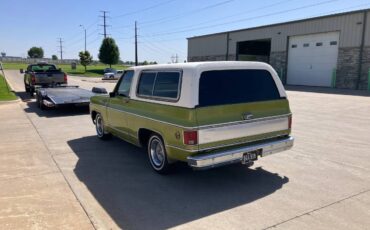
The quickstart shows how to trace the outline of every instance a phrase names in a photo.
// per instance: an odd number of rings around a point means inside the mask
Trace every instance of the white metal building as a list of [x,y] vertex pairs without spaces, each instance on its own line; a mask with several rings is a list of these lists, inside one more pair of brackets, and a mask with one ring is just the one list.
[[188,38],[188,61],[231,60],[254,60],[267,62],[272,65],[286,84],[331,87],[355,89],[368,89],[368,77],[370,66],[370,17],[368,16],[370,9],[356,11],[271,25],[206,35]]

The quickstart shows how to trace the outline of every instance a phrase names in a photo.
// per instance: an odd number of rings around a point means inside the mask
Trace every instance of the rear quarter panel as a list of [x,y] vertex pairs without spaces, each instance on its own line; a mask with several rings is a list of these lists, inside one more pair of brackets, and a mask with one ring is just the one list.
[[197,146],[188,146],[183,144],[183,132],[185,129],[197,126],[195,111],[195,109],[185,108],[165,105],[134,100],[130,100],[125,109],[126,115],[127,116],[129,135],[138,139],[139,137],[139,131],[142,129],[150,130],[162,136],[166,146],[170,146],[177,147],[173,149],[167,148],[167,151],[170,158],[177,159],[185,159],[182,155],[180,156],[176,148],[186,149],[191,151],[193,150],[197,150]]

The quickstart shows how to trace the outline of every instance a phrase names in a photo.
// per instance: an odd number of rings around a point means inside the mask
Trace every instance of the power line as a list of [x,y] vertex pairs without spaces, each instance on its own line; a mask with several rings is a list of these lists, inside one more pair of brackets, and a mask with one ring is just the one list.
[[[146,54],[150,54],[148,53],[152,54],[148,56],[153,56],[148,58],[150,59],[154,59],[152,60],[158,61],[158,59],[163,59],[158,54],[159,51],[144,43],[142,47],[143,47],[143,52],[144,50]],[[163,55],[161,56],[168,56],[169,54],[170,53],[166,53],[162,52]],[[139,44],[141,44],[140,42]]]
[[130,36],[132,37],[118,37],[114,39],[116,40],[130,40],[135,38],[135,36]]
[[99,20],[100,19],[96,19],[95,21],[86,27],[87,30],[91,28],[93,26],[98,24]]
[[308,16],[310,17],[314,17],[321,16],[333,13],[338,13],[346,10],[353,9],[361,7],[370,6],[370,4],[368,3],[364,4],[362,4],[349,7],[339,9],[323,13],[321,13]]
[[206,26],[196,27],[198,26],[184,27],[190,29],[186,29],[174,31],[165,32],[149,35],[146,37],[152,37],[180,33],[197,30],[206,29],[220,26],[232,24],[246,21],[269,16],[277,15],[289,12],[308,8],[321,5],[326,4],[337,1],[340,1],[338,0],[328,0],[330,1],[326,1],[319,3],[311,4],[286,10],[271,13],[252,17],[236,20],[231,21],[223,23],[220,23]]
[[[142,43],[139,43],[150,49],[154,51],[158,56],[158,53],[162,53],[164,55],[171,55],[175,56],[172,54],[174,54],[176,50],[163,49],[163,47],[156,46],[155,44],[151,43],[146,40]],[[179,57],[176,53],[177,57],[178,59]],[[181,51],[180,51],[181,53],[183,52]],[[184,56],[186,56],[185,53]]]
[[[190,14],[194,14],[199,12],[207,10],[223,5],[227,4],[236,0],[227,0],[214,4],[208,5],[204,7],[194,10],[182,13],[157,19],[140,22],[140,24],[150,24],[143,27],[148,27],[149,25],[153,25],[167,22],[172,21],[179,18],[189,16]],[[116,30],[121,28],[125,28],[126,29],[131,25],[126,24],[124,25],[118,26],[113,29]]]
[[101,38],[99,37],[97,37],[97,38],[87,43],[89,45],[90,44],[92,44]]
[[163,2],[150,6],[149,7],[138,10],[123,14],[112,17],[115,18],[123,17],[139,13],[153,9],[163,5],[168,4],[172,2],[176,1],[178,0],[168,0]]
[[[148,40],[144,38],[143,37],[144,42],[158,49],[158,50],[169,51],[169,53],[173,53],[174,51],[178,53],[185,54],[185,52],[181,50],[171,47],[167,46],[169,45],[163,46],[159,46],[155,44],[155,43]],[[167,48],[164,48],[165,47]]]
[[[76,41],[76,37],[77,39],[81,39],[80,36],[81,33],[79,32],[77,33],[76,33],[72,36],[65,38],[66,42],[65,43],[67,44],[72,43]],[[97,25],[98,21],[99,20],[95,20],[93,23],[89,24],[86,28],[86,30],[89,30],[92,26]]]
[[214,8],[230,3],[236,0],[227,0],[225,1],[219,2],[214,4],[208,5],[204,7],[194,10],[190,11],[175,15],[165,17],[153,20],[141,22],[141,24],[150,24],[146,26],[156,24],[163,23],[167,22],[172,21],[179,18],[189,16],[189,15],[197,13]]
[[178,41],[182,40],[185,41],[186,39],[186,38],[182,36],[182,37],[175,38],[165,39],[161,39],[154,42],[158,43],[167,42],[174,41]]
[[168,55],[172,53],[170,52],[166,52],[163,50],[157,49],[151,46],[146,43],[139,43],[153,51],[157,56],[159,51],[161,53],[164,55]]
[[87,37],[91,37],[89,36],[96,34],[98,31],[98,29],[97,29],[93,31],[88,34]]
[[145,49],[145,53],[149,52],[156,56],[158,56],[158,51],[149,46],[148,46],[145,44],[143,44],[144,47],[142,48],[148,48],[146,49]]
[[[288,2],[295,1],[293,0],[284,0],[275,3],[266,5],[261,7],[256,8],[245,11],[222,17],[218,17],[215,19],[205,21],[198,23],[197,22],[197,26],[206,24],[215,22],[216,21],[223,21],[224,19],[231,18],[241,15],[244,15],[248,13],[253,13],[260,10],[264,10],[268,8],[274,7]],[[191,28],[195,26],[193,25],[184,27],[182,28]],[[151,24],[151,26],[157,24],[156,22],[155,24]]]

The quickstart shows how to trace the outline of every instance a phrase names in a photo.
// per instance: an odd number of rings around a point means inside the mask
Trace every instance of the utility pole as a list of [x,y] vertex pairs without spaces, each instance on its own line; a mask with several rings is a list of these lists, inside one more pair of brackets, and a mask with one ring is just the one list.
[[87,49],[86,46],[86,28],[82,25],[79,26],[82,27],[84,30],[84,39],[85,37],[84,42],[85,40],[84,46],[85,50],[84,48],[85,54]]
[[138,66],[138,56],[137,41],[137,21],[135,21],[135,66]]
[[109,12],[107,11],[100,11],[104,14],[101,16],[99,16],[103,18],[103,25],[99,25],[103,27],[104,31],[105,32],[101,35],[104,35],[104,39],[105,38],[108,36],[106,28],[108,27],[107,23],[106,22],[107,15],[105,15]]
[[58,43],[59,41],[59,49],[60,55],[60,59],[63,60],[63,47],[62,42],[63,44],[62,38],[57,38],[59,39]]
[[178,59],[179,57],[177,53],[176,55],[172,55],[171,58],[171,62],[174,63],[178,63]]

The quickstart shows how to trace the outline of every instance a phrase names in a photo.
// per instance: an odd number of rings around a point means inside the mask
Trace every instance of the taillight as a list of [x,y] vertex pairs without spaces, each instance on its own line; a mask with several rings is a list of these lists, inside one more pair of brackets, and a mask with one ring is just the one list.
[[292,116],[291,114],[288,118],[288,128],[291,129],[292,127]]
[[184,140],[184,144],[187,145],[194,145],[198,144],[198,131],[184,131],[184,135],[183,136]]
[[64,73],[64,83],[67,84],[68,80],[67,75],[68,74]]
[[31,77],[31,81],[33,85],[36,83],[36,79],[35,74],[32,74]]

